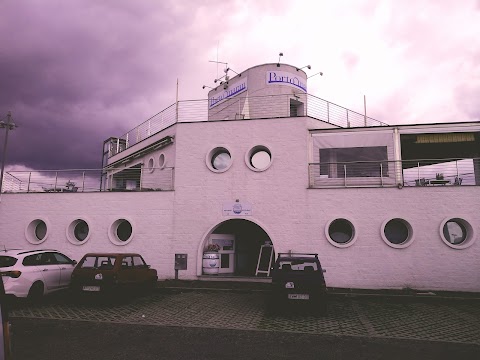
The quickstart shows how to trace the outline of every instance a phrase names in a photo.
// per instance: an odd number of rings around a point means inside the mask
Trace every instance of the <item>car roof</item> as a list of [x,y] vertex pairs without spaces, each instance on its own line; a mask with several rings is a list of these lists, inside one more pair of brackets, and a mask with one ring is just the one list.
[[34,250],[20,249],[6,249],[4,250],[0,250],[0,256],[4,255],[11,256],[15,256],[31,254],[37,253],[50,252],[58,252],[57,250],[51,249],[38,249]]
[[92,257],[103,256],[115,257],[122,256],[141,256],[140,254],[136,253],[107,253],[99,252],[97,253],[88,253],[83,256],[83,257],[92,256]]

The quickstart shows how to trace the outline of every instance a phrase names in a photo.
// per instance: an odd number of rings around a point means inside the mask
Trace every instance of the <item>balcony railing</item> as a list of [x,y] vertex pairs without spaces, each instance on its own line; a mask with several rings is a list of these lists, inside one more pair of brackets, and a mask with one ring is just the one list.
[[390,161],[365,161],[325,163],[309,163],[309,183],[311,188],[350,187],[386,187],[403,186],[407,187],[424,186],[465,186],[480,185],[480,158],[469,158],[465,159],[433,159]]
[[66,193],[110,191],[165,191],[174,189],[174,168],[170,167],[160,168],[147,168],[139,167],[126,169],[119,171],[117,169],[106,171],[99,169],[89,169],[81,170],[77,169],[67,170],[14,171],[6,172],[4,179],[2,192],[7,193],[37,193],[41,192],[54,193]]
[[[208,99],[180,101],[169,106],[118,138],[117,144],[114,144],[110,157],[128,148],[178,122],[199,122],[217,120],[276,118],[286,118],[294,116],[308,116],[343,128],[356,127],[387,126],[388,124],[382,122],[309,94],[300,94],[296,96],[283,95],[256,96],[246,97],[238,96],[208,110]],[[293,116],[289,105],[291,100],[296,100],[304,105]]]

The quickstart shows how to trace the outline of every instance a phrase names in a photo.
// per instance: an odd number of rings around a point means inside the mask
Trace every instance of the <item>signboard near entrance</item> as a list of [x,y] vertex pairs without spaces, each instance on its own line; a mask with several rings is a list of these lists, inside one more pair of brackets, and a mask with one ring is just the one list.
[[245,216],[252,215],[252,207],[250,203],[230,202],[228,203],[224,203],[223,206],[223,215],[226,216]]

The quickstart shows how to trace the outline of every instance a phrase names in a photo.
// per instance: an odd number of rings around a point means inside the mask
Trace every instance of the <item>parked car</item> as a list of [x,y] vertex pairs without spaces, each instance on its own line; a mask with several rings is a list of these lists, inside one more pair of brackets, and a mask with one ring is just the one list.
[[6,294],[22,298],[28,297],[35,300],[40,298],[44,295],[61,289],[68,288],[70,282],[71,274],[77,262],[65,255],[55,250],[20,250],[4,250],[0,251],[0,270],[3,280]]
[[289,253],[279,253],[276,261],[272,270],[272,286],[271,291],[267,298],[267,312],[274,313],[286,308],[290,305],[297,306],[302,309],[308,309],[322,315],[327,314],[327,290],[323,271],[317,254]]
[[71,277],[71,288],[74,292],[85,293],[92,293],[115,294],[124,291],[131,291],[130,293],[143,290],[151,289],[156,285],[158,277],[156,270],[147,265],[142,256],[136,253],[91,253],[84,255],[75,268]]

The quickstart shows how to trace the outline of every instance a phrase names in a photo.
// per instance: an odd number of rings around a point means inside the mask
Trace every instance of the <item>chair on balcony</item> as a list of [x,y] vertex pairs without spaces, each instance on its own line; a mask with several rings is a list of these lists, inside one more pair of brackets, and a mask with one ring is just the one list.
[[429,181],[424,178],[420,178],[422,179],[416,179],[415,181],[415,185],[418,186],[427,186],[429,183]]

